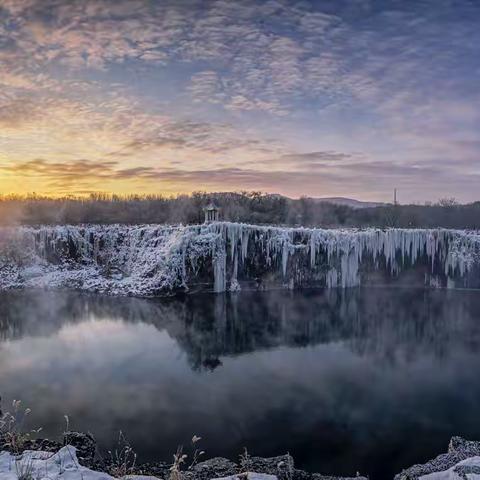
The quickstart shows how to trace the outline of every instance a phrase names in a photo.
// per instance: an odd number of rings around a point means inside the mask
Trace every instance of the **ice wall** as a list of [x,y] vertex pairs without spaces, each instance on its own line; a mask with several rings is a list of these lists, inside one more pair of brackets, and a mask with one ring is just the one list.
[[480,259],[480,233],[452,230],[390,229],[343,230],[270,227],[223,222],[191,226],[130,226],[110,225],[0,228],[0,289],[33,287],[56,288],[71,288],[115,294],[149,296],[189,289],[203,285],[217,292],[239,289],[241,284],[249,281],[260,288],[274,284],[292,287],[314,284],[329,287],[350,287],[360,285],[366,272],[379,271],[393,278],[407,270],[420,267],[425,271],[425,283],[431,286],[466,286]]

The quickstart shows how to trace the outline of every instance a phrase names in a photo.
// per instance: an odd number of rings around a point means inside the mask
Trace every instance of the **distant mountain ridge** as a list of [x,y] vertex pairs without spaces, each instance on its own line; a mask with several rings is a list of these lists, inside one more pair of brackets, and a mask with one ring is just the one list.
[[309,198],[312,200],[319,203],[327,203],[346,206],[357,209],[377,207],[384,206],[387,204],[383,202],[376,202],[362,201],[354,199],[343,197],[324,197],[322,198]]
[[[309,200],[318,203],[330,203],[328,204],[347,206],[356,209],[379,207],[388,205],[388,203],[384,202],[363,201],[346,197],[305,197]],[[271,198],[284,199],[290,202],[295,202],[299,200],[294,198],[277,193],[269,193],[265,195]],[[213,197],[218,196],[236,196],[241,197],[242,193],[232,192],[216,192],[211,194]]]

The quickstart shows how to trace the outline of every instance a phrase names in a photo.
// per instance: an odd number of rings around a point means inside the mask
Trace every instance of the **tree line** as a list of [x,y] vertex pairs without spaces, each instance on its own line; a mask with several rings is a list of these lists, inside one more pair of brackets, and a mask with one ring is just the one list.
[[220,209],[220,218],[227,221],[275,225],[337,227],[374,227],[431,228],[438,227],[480,229],[480,201],[462,206],[452,199],[444,199],[434,204],[418,205],[397,205],[387,204],[375,207],[359,208],[329,203],[310,198],[291,199],[283,196],[252,192],[210,193],[196,192],[190,195],[167,197],[159,195],[128,195],[92,194],[87,197],[71,197],[53,198],[39,195],[19,196],[0,196],[0,225],[74,224],[97,223],[143,224],[148,223],[173,224],[194,224],[203,222],[205,206],[213,201]]

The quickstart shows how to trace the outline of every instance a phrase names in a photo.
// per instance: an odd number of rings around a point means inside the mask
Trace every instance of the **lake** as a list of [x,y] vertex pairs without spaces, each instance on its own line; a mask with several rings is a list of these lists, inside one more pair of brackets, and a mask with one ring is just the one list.
[[236,460],[246,446],[251,455],[270,456],[291,452],[298,466],[311,471],[336,474],[368,474],[372,480],[391,478],[403,468],[425,461],[445,451],[452,434],[480,440],[480,354],[480,292],[389,288],[361,288],[357,289],[251,292],[215,295],[203,294],[167,299],[116,298],[73,293],[52,293],[37,291],[0,293],[0,388],[5,410],[14,397],[32,408],[31,425],[43,427],[45,436],[58,436],[64,429],[64,413],[69,415],[72,429],[92,432],[103,450],[113,447],[119,429],[123,430],[142,461],[170,460],[178,444],[187,444],[194,434],[202,437],[201,447],[211,456],[225,456]]

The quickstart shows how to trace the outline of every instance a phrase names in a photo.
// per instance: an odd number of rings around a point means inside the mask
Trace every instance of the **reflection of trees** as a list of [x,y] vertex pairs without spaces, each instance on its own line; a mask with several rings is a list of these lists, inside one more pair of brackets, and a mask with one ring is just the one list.
[[141,322],[155,325],[160,330],[166,330],[187,354],[193,369],[213,369],[221,365],[221,357],[235,355],[282,346],[299,347],[334,342],[345,342],[355,354],[374,356],[385,362],[408,361],[424,353],[444,357],[455,347],[477,351],[480,344],[480,329],[477,325],[477,313],[480,309],[480,296],[475,292],[441,291],[427,291],[420,289],[365,289],[288,292],[244,292],[232,295],[195,295],[178,298],[155,300],[93,296],[74,293],[16,292],[2,295],[0,303],[0,340],[13,339],[25,336],[49,335],[58,330],[65,324],[81,322],[87,319],[113,319],[126,322]]

